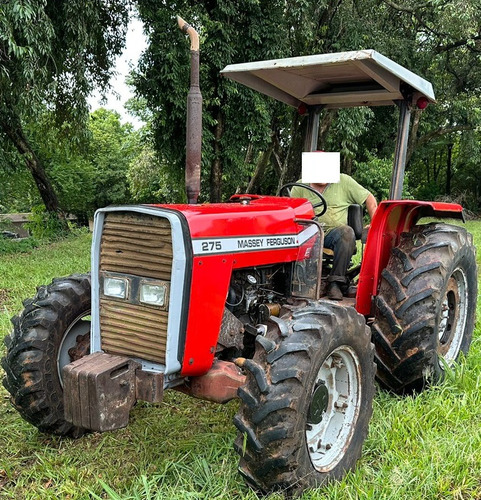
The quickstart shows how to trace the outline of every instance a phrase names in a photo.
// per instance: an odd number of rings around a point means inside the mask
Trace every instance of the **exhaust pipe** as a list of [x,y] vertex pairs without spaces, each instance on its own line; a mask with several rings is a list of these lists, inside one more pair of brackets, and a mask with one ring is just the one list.
[[178,16],[176,17],[180,28],[184,33],[188,34],[191,42],[191,48],[190,87],[187,99],[187,121],[186,144],[186,162],[185,177],[187,197],[189,204],[196,204],[199,195],[200,189],[201,150],[202,142],[202,96],[199,85],[199,36],[195,29]]

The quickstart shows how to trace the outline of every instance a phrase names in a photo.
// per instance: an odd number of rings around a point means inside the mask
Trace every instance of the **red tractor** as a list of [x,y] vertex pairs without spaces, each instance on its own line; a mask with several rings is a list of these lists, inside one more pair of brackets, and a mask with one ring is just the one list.
[[337,303],[322,298],[323,232],[307,199],[235,194],[228,203],[196,205],[200,182],[201,97],[198,85],[198,45],[195,31],[181,20],[180,25],[192,37],[192,85],[188,100],[187,155],[186,175],[189,204],[118,206],[97,210],[93,237],[91,274],[55,279],[50,285],[39,287],[35,298],[25,301],[23,313],[13,319],[14,330],[5,340],[7,352],[2,364],[6,374],[4,383],[18,412],[42,432],[78,436],[87,431],[105,431],[127,426],[130,410],[137,400],[160,402],[167,388],[221,403],[240,397],[240,408],[233,421],[239,432],[235,447],[240,456],[239,470],[250,484],[264,491],[283,489],[294,492],[342,477],[358,460],[371,418],[376,369],[380,386],[401,393],[424,381],[442,378],[443,370],[469,348],[473,329],[477,290],[477,270],[472,237],[461,227],[435,222],[418,226],[421,217],[463,219],[463,207],[455,204],[400,200],[411,108],[435,100],[430,83],[373,50],[311,56],[227,66],[222,74],[290,105],[308,109],[310,126],[305,150],[315,151],[320,109],[356,106],[396,105],[400,107],[399,129],[390,199],[381,203],[372,221],[359,274],[356,297]]

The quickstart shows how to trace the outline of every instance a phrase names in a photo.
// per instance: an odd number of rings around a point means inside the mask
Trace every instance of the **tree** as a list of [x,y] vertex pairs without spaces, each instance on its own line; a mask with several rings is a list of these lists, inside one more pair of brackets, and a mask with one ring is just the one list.
[[131,201],[128,187],[127,174],[130,162],[140,153],[139,134],[135,132],[131,124],[122,124],[118,112],[100,109],[91,114],[89,125],[91,136],[90,144],[86,158],[94,170],[94,188],[95,196],[93,202],[94,209],[111,204],[123,204]]
[[[380,23],[369,23],[367,19],[373,19],[368,9],[363,11],[363,21],[368,37],[376,36],[379,49],[394,59],[433,83],[438,102],[424,111],[414,110],[407,157],[412,186],[418,186],[416,197],[431,199],[450,191],[454,193],[467,187],[473,193],[480,188],[475,176],[469,186],[464,182],[466,178],[472,178],[469,165],[473,163],[473,157],[467,159],[468,154],[473,152],[472,144],[477,142],[476,131],[481,123],[481,102],[478,89],[481,84],[481,69],[479,65],[479,57],[481,53],[481,2],[474,0],[463,2],[456,0],[445,0],[433,2],[418,2],[411,0],[400,3],[390,0],[382,0],[377,3],[376,20],[384,20]],[[391,141],[389,130],[393,129],[385,123],[384,129],[370,135],[377,141],[378,151]],[[453,144],[451,160],[448,154],[449,144]],[[365,136],[363,140],[365,147],[369,141]],[[460,176],[462,164],[465,174]]]
[[[145,25],[150,44],[141,61],[134,82],[138,93],[145,98],[154,115],[153,124],[156,150],[173,169],[183,169],[185,142],[185,99],[188,88],[188,47],[175,22],[175,14],[179,12],[197,28],[201,37],[201,87],[204,98],[203,155],[204,184],[210,183],[210,201],[220,201],[222,192],[266,187],[264,178],[279,179],[279,183],[269,184],[268,188],[275,191],[278,184],[298,178],[306,119],[287,107],[259,94],[220,77],[219,72],[226,64],[317,53],[366,48],[365,21],[359,22],[365,8],[372,14],[373,2],[345,0],[310,2],[295,0],[291,2],[254,0],[236,3],[232,0],[193,2],[166,1],[160,9],[154,0],[138,0],[139,14]],[[320,142],[344,151],[345,170],[351,169],[359,138],[366,129],[371,112],[347,110],[339,113],[326,112],[322,118]],[[372,42],[376,40],[373,29]],[[368,22],[373,25],[374,16]]]
[[38,192],[31,176],[21,163],[20,155],[16,151],[8,150],[0,150],[0,213],[19,212],[28,212],[33,205],[41,203]]
[[133,200],[138,203],[185,203],[184,182],[179,176],[180,170],[172,172],[168,166],[159,159],[157,154],[152,146],[147,142],[140,150],[138,155],[134,157],[130,164],[127,176],[130,192]]
[[210,201],[221,201],[223,184],[227,183],[235,189],[240,180],[246,180],[253,167],[251,160],[269,144],[276,104],[257,93],[244,89],[220,76],[219,72],[227,63],[281,56],[287,41],[278,28],[282,21],[284,1],[248,0],[243,2],[223,1],[192,2],[167,0],[160,9],[156,0],[138,0],[139,15],[144,23],[150,44],[140,62],[134,81],[138,93],[146,99],[148,106],[153,111],[153,124],[156,149],[163,160],[175,170],[182,170],[185,162],[185,133],[186,97],[189,85],[189,54],[188,43],[178,28],[175,19],[175,14],[181,13],[185,19],[194,23],[201,36],[201,88],[204,100],[203,127],[203,185],[210,185]]
[[95,86],[106,87],[110,77],[115,56],[119,54],[123,46],[128,13],[128,0],[106,0],[87,3],[81,0],[5,0],[0,9],[0,130],[4,140],[12,145],[23,158],[34,180],[47,210],[54,213],[59,210],[59,201],[43,162],[32,145],[24,124],[35,122],[37,116],[44,111],[45,103],[55,114],[58,124],[70,122],[69,132],[78,137],[84,131],[88,113],[86,98]]
[[72,141],[69,136],[69,123],[61,127],[56,126],[54,113],[46,111],[37,117],[36,123],[26,125],[25,130],[30,139],[30,143],[45,166],[46,175],[50,178],[58,198],[59,207],[63,212],[76,215],[78,219],[84,222],[91,217],[96,209],[111,204],[125,204],[131,201],[127,179],[127,170],[132,159],[138,155],[140,147],[139,132],[134,130],[131,124],[122,124],[118,113],[104,109],[98,109],[90,115],[84,139],[79,143]]

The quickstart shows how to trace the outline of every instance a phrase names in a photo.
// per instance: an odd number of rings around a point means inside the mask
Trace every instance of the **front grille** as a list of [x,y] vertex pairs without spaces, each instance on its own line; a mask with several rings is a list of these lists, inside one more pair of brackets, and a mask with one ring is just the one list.
[[[100,273],[105,272],[112,274],[118,273],[162,280],[170,282],[172,266],[172,240],[170,223],[167,219],[136,213],[111,212],[106,214],[101,241],[100,260]],[[130,356],[164,364],[167,338],[168,312],[152,306],[131,303],[127,301],[100,296],[100,321],[102,348],[107,353]]]
[[142,214],[108,213],[105,219],[101,245],[100,264],[101,270],[135,275],[143,277],[160,279],[170,281],[172,265],[172,244],[171,229],[169,221],[165,219]]
[[124,355],[137,357],[151,361],[165,363],[165,356],[167,337],[167,327],[168,313],[151,307],[131,304],[124,302],[102,298],[100,310],[100,321],[102,340],[102,348],[106,353]]

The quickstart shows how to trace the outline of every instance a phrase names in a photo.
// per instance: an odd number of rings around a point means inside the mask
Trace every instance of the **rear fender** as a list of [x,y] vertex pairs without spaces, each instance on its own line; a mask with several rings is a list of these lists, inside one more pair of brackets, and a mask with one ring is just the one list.
[[407,200],[382,201],[372,219],[363,257],[356,298],[356,308],[358,312],[366,316],[372,314],[373,297],[377,295],[380,284],[381,274],[388,262],[392,248],[398,244],[401,233],[410,231],[420,218],[424,217],[464,219],[463,210],[459,204]]

